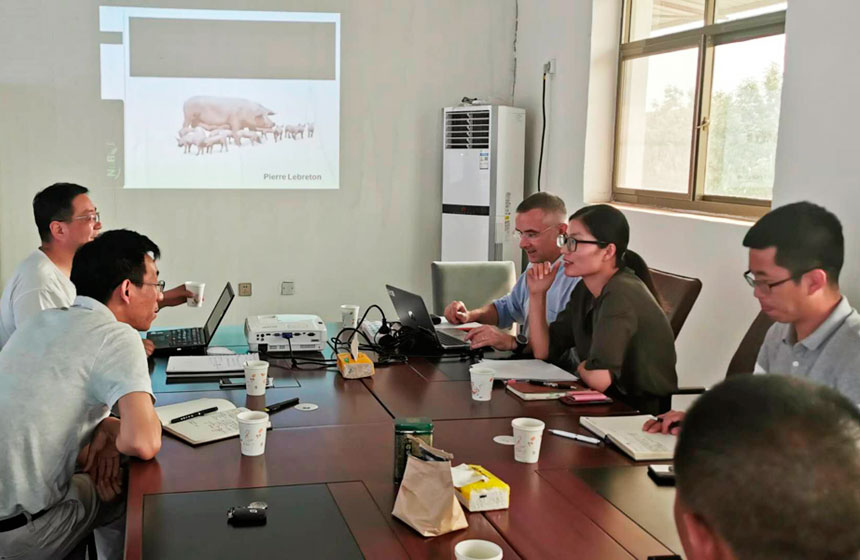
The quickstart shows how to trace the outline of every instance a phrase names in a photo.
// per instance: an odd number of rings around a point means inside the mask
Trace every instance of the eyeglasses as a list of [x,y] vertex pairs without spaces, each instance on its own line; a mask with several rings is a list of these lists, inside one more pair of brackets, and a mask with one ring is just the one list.
[[166,283],[163,279],[155,283],[141,282],[136,284],[139,286],[149,285],[156,286],[158,291],[158,292],[163,293],[166,285]]
[[557,237],[557,246],[560,248],[565,248],[570,252],[575,252],[579,244],[593,244],[604,248],[608,243],[596,240],[578,240],[572,237],[562,234]]
[[96,222],[100,222],[100,213],[98,212],[88,214],[84,215],[70,218],[67,222],[76,221],[81,220],[79,221]]
[[557,226],[550,226],[538,232],[530,231],[523,232],[515,229],[513,233],[514,237],[519,240],[519,239],[524,238],[528,240],[534,240],[547,231]]
[[759,280],[756,280],[754,274],[749,269],[742,275],[752,289],[758,288],[761,292],[766,294],[771,292],[773,288],[774,288],[791,280],[795,280],[804,274],[810,271],[804,271],[790,276],[782,280],[771,283]]

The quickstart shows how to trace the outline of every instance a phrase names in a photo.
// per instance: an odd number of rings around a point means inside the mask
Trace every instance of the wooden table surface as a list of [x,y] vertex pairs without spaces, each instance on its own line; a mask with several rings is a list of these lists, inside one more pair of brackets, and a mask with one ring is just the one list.
[[[243,390],[218,390],[208,383],[157,390],[158,406],[203,397],[227,398],[237,405],[254,409],[296,396],[321,408],[311,412],[287,410],[272,415],[273,430],[268,432],[265,456],[243,457],[234,438],[194,448],[165,434],[161,453],[151,462],[132,461],[130,467],[126,540],[126,559],[141,559],[143,496],[149,494],[281,485],[327,483],[364,556],[368,558],[454,558],[454,544],[470,537],[490,540],[502,546],[505,559],[527,558],[620,559],[672,553],[660,541],[572,473],[571,468],[602,467],[631,468],[632,462],[614,448],[585,444],[544,433],[539,463],[523,464],[513,461],[513,448],[493,442],[494,435],[511,435],[511,419],[521,416],[539,417],[551,428],[588,433],[578,425],[579,416],[630,413],[630,409],[621,404],[568,407],[556,401],[524,402],[497,385],[489,402],[472,401],[469,383],[463,380],[468,362],[415,358],[404,364],[377,369],[375,377],[358,380],[345,380],[334,370],[294,370],[284,360],[274,360],[272,370],[285,384],[268,390],[266,397],[248,397]],[[434,420],[434,445],[454,453],[454,465],[464,462],[482,465],[512,486],[509,510],[468,514],[469,528],[433,538],[424,538],[390,514],[397,494],[392,480],[394,416],[428,416]],[[153,367],[153,387],[165,388],[162,358]],[[242,350],[234,327],[223,334],[221,344]]]

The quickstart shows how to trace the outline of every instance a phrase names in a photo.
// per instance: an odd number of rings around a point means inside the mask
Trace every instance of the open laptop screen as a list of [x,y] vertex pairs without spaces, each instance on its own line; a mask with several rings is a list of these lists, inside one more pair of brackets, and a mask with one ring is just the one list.
[[222,292],[211,313],[204,326],[204,332],[205,342],[207,346],[224,316],[235,294],[229,281]]

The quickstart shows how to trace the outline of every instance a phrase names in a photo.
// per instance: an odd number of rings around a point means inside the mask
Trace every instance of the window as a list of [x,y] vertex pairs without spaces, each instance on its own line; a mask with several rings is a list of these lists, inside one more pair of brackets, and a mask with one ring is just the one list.
[[620,53],[613,189],[613,200],[689,210],[754,217],[764,214],[771,205],[785,45],[784,29],[786,0],[625,0]]

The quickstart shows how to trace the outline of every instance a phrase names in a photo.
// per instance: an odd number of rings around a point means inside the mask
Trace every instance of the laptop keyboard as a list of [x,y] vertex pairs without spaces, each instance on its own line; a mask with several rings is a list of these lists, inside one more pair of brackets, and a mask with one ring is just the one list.
[[[440,344],[444,346],[468,346],[468,342],[467,342],[461,338],[447,334],[442,330],[437,330],[437,334]],[[462,335],[464,337],[466,333],[464,331]]]
[[197,327],[193,328],[174,329],[169,331],[168,332],[167,340],[170,347],[196,346],[204,344],[202,329]]

